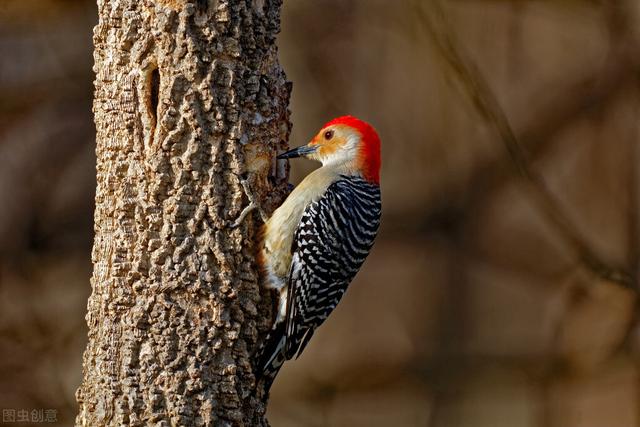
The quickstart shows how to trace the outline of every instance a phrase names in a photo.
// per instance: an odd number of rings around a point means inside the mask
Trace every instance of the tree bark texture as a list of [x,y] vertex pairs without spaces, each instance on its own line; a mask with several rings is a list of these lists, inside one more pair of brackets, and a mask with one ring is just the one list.
[[254,257],[254,236],[258,225],[251,214],[237,227],[232,226],[248,203],[247,188],[267,212],[280,202],[286,190],[287,170],[275,164],[274,153],[286,144],[290,128],[287,109],[290,87],[278,62],[275,38],[279,30],[280,0],[98,0],[99,22],[94,30],[95,88],[94,110],[97,135],[97,179],[92,291],[88,304],[89,341],[83,359],[83,381],[76,394],[80,409],[75,424],[87,426],[124,425],[265,425],[265,401],[254,393],[254,378],[250,363],[260,332],[267,329],[271,313],[271,300],[261,297]]

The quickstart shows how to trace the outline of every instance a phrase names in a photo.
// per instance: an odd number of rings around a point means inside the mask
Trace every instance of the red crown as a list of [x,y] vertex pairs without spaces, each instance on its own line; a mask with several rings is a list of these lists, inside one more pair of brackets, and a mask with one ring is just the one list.
[[375,183],[379,184],[379,175],[381,164],[380,148],[381,144],[380,139],[375,129],[368,123],[352,116],[341,116],[330,121],[323,126],[323,128],[333,125],[345,125],[354,128],[360,133],[362,138],[361,155],[361,162],[360,166],[364,177],[368,180]]

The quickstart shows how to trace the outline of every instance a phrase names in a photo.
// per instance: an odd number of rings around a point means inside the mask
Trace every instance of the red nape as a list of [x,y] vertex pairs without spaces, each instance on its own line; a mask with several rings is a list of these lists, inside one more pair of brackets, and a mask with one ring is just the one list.
[[357,130],[362,136],[362,143],[361,152],[362,158],[361,167],[364,178],[373,183],[379,184],[379,175],[381,164],[380,148],[381,144],[380,139],[376,131],[370,124],[355,117],[346,115],[336,118],[325,124],[323,128],[333,125],[344,125],[349,126]]

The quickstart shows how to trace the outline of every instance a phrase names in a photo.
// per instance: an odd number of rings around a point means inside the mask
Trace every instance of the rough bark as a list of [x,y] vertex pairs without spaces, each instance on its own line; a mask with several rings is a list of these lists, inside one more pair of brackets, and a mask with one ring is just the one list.
[[249,202],[244,185],[267,211],[281,200],[288,172],[274,162],[275,149],[284,147],[290,128],[287,109],[290,87],[278,62],[274,36],[278,33],[281,0],[98,0],[99,22],[94,30],[95,88],[94,110],[97,136],[97,179],[92,291],[88,304],[89,341],[84,355],[82,383],[77,392],[79,408],[76,425],[264,425],[265,401],[255,393],[250,358],[260,331],[266,330],[271,313],[269,298],[261,298],[252,248],[257,222],[251,214],[239,227],[232,226]]

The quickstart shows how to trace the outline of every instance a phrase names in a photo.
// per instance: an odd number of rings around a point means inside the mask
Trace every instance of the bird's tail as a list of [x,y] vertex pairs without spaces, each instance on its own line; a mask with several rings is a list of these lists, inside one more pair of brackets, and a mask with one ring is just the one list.
[[286,335],[285,322],[281,321],[275,324],[262,343],[256,352],[254,359],[256,364],[254,367],[257,383],[263,382],[265,393],[268,393],[271,386],[274,380],[285,360]]

